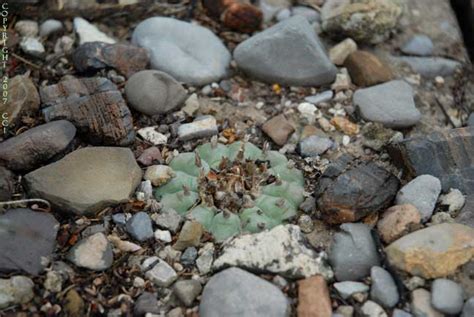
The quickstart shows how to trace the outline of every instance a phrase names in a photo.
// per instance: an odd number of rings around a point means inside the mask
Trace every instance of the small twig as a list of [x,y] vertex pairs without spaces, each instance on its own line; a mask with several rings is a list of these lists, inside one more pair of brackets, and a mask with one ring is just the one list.
[[440,108],[450,124],[451,124],[453,128],[456,128],[456,126],[454,122],[452,120],[444,106],[441,101],[440,101],[438,96],[436,96],[435,99]]
[[25,199],[15,200],[0,202],[0,207],[3,207],[13,205],[31,203],[41,203],[46,205],[47,206],[46,211],[48,211],[49,212],[51,208],[51,204],[47,201],[43,199],[35,198],[31,198],[33,199]]
[[39,65],[35,64],[32,62],[14,53],[11,53],[13,57],[17,58],[18,59],[26,64],[27,64],[33,67],[33,68],[40,69],[42,68]]

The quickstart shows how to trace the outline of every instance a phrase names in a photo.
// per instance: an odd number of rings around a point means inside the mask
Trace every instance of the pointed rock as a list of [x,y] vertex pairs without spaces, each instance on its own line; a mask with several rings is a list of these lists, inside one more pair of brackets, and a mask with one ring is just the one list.
[[301,16],[296,16],[275,25],[239,44],[234,51],[234,57],[240,69],[252,77],[265,82],[297,86],[316,86],[331,83],[335,79],[337,70],[328,57],[313,27],[308,23],[307,19]]

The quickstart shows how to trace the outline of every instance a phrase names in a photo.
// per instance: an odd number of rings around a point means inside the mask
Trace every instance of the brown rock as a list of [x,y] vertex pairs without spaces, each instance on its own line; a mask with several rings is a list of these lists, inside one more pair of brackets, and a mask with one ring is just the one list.
[[98,77],[93,78],[73,79],[61,82],[55,85],[47,86],[40,89],[41,100],[47,106],[43,111],[46,121],[50,121],[60,119],[65,119],[73,123],[82,135],[87,137],[92,144],[117,145],[121,146],[130,144],[134,141],[135,135],[133,128],[132,116],[121,94],[115,85],[106,78]]
[[14,126],[18,124],[23,116],[33,116],[39,110],[40,102],[38,91],[34,84],[28,76],[18,75],[9,80],[8,99],[8,103],[0,102],[0,112],[2,115],[6,113],[8,116],[9,125]]
[[85,308],[84,302],[80,295],[79,295],[75,289],[72,289],[67,292],[65,299],[64,310],[67,316],[74,317],[79,317],[84,316],[84,306]]
[[382,239],[386,243],[390,243],[404,235],[412,231],[419,226],[421,219],[420,214],[416,207],[410,204],[406,204],[400,205],[393,206],[388,209],[383,213],[382,218],[377,224],[377,228]]
[[310,136],[317,135],[322,133],[322,131],[312,125],[305,125],[301,133],[300,140],[302,140]]
[[6,140],[0,144],[0,163],[4,165],[8,168],[14,171],[20,171],[31,170],[40,166],[50,160],[57,155],[65,151],[69,146],[74,138],[76,133],[76,129],[73,124],[65,120],[59,120],[37,126],[22,133]]
[[210,14],[220,19],[226,27],[237,30],[241,32],[248,33],[254,32],[260,28],[263,19],[263,15],[260,9],[249,2],[251,1],[243,0],[204,0],[203,5]]
[[318,206],[323,216],[323,220],[332,224],[337,224],[347,222],[355,222],[371,214],[387,208],[392,202],[397,192],[399,185],[399,180],[392,174],[388,171],[372,162],[356,162],[353,157],[347,155],[343,155],[328,167],[322,176],[315,192]]
[[197,222],[193,221],[187,221],[183,226],[180,233],[177,241],[173,247],[174,249],[182,251],[189,247],[198,246],[200,242],[201,237],[203,233],[203,228],[201,224]]
[[283,114],[276,116],[266,122],[262,127],[263,132],[269,136],[276,144],[281,146],[285,144],[289,137],[295,130],[293,126],[286,118]]
[[384,64],[374,55],[368,52],[358,50],[349,55],[345,61],[344,65],[348,70],[352,80],[355,84],[362,87],[371,86],[391,80],[393,78],[393,74],[390,68]]
[[323,277],[318,275],[298,281],[298,296],[297,317],[328,317],[332,316],[332,312],[331,301],[327,285]]
[[474,229],[467,226],[455,223],[444,223],[419,230],[404,236],[391,244],[385,249],[390,264],[397,268],[413,275],[420,276],[426,279],[433,278],[444,277],[454,273],[458,267],[471,260],[474,255]]
[[349,120],[343,117],[335,116],[337,117],[332,118],[330,122],[336,127],[336,129],[348,135],[354,135],[358,134],[360,130],[359,126],[355,123],[353,123]]

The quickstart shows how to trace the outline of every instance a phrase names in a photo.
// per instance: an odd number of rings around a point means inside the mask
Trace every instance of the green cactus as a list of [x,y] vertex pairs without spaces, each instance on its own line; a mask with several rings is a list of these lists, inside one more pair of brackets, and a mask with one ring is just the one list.
[[295,216],[298,208],[304,199],[304,182],[303,173],[291,165],[284,155],[275,151],[263,151],[251,143],[239,141],[229,145],[206,143],[196,148],[195,153],[181,153],[172,160],[169,165],[174,171],[175,175],[169,182],[156,189],[155,196],[161,203],[164,209],[171,208],[184,215],[201,223],[206,230],[212,234],[218,242],[243,232],[255,233],[265,229],[270,229]]

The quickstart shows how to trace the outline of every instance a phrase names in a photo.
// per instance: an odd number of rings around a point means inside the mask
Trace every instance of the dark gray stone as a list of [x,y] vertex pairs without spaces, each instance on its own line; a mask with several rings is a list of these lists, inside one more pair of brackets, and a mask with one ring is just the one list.
[[14,189],[14,174],[4,167],[0,165],[0,201],[6,201],[11,199]]
[[256,317],[288,317],[290,308],[288,300],[279,288],[269,282],[238,268],[229,268],[213,276],[206,285],[203,292],[199,309],[199,316],[204,317],[239,316]]
[[15,271],[22,271],[34,275],[38,275],[44,268],[41,258],[50,256],[55,249],[56,241],[56,235],[59,228],[59,224],[51,214],[42,212],[35,212],[29,209],[12,209],[0,216],[0,271],[6,272]]
[[28,171],[38,167],[52,159],[55,156],[65,151],[74,138],[76,133],[76,129],[73,124],[65,120],[60,120],[40,125],[16,136],[6,140],[0,144],[0,162],[13,171]]
[[152,222],[150,218],[146,212],[139,212],[135,214],[127,221],[126,226],[127,232],[135,239],[139,241],[145,241],[152,238],[154,234],[152,226]]
[[462,64],[454,60],[438,57],[396,57],[395,60],[402,63],[407,64],[414,72],[418,73],[424,77],[433,78],[437,76],[441,76],[445,77],[453,75],[456,69],[460,68]]
[[380,265],[380,260],[377,249],[371,234],[370,229],[367,225],[359,223],[347,223],[340,226],[342,231],[335,234],[334,239],[329,254],[329,260],[334,270],[335,276],[338,281],[342,281],[359,280],[369,275],[371,267]]
[[135,303],[134,310],[134,316],[141,317],[147,314],[148,313],[156,314],[160,314],[161,311],[159,302],[156,294],[147,292],[144,292],[143,294],[139,296]]
[[198,252],[196,248],[194,247],[189,247],[185,249],[185,250],[182,254],[180,260],[181,264],[186,267],[190,267],[193,266],[198,255]]
[[234,57],[240,69],[252,77],[265,82],[297,86],[317,86],[330,83],[335,80],[337,68],[331,63],[314,29],[303,16],[296,16],[279,23],[251,37],[238,45],[234,51]]

